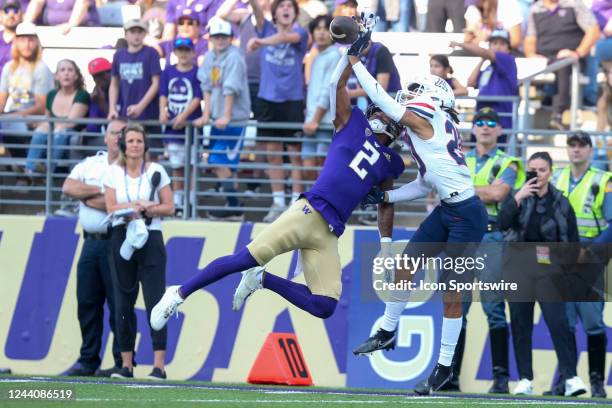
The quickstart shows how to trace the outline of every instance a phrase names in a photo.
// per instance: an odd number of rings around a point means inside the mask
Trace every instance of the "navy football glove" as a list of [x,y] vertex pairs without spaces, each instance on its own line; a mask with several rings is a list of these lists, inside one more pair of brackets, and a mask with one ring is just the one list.
[[385,198],[385,192],[380,190],[376,187],[375,187],[370,190],[370,192],[364,198],[361,202],[362,205],[371,205],[383,203]]
[[370,39],[372,32],[371,30],[361,31],[357,39],[350,47],[347,52],[347,56],[348,55],[359,57],[362,51],[369,45]]

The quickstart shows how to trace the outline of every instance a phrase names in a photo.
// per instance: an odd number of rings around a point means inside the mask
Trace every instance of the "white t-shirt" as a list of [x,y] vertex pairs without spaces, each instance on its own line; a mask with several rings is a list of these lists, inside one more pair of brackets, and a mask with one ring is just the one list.
[[[86,184],[103,187],[103,179],[107,171],[110,166],[107,153],[100,151],[96,155],[88,157],[76,165],[70,173],[68,178],[80,181]],[[91,233],[107,233],[107,223],[104,222],[107,216],[106,212],[86,205],[81,201],[79,204],[79,219],[84,231]]]
[[[159,195],[159,190],[171,183],[170,179],[167,173],[163,167],[157,163],[150,162],[145,172],[141,176],[133,178],[128,175],[124,169],[115,163],[110,166],[104,178],[104,186],[115,189],[117,203],[124,203],[133,202],[139,200],[150,200],[151,184],[152,177],[155,172],[159,172],[161,176],[159,185],[156,189],[152,201],[158,203],[160,202]],[[160,217],[154,217],[148,230],[161,230],[161,226]],[[112,225],[115,226],[126,223],[121,219],[116,219]]]

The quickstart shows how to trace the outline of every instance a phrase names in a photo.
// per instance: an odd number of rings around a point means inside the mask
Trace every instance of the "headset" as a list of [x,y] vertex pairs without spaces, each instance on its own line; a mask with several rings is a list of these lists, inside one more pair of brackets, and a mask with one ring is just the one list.
[[121,133],[118,140],[118,146],[121,152],[125,155],[127,147],[126,142],[126,135],[128,131],[133,131],[142,132],[144,141],[144,152],[146,153],[149,148],[149,142],[146,133],[143,128],[139,125],[127,125],[121,129]]

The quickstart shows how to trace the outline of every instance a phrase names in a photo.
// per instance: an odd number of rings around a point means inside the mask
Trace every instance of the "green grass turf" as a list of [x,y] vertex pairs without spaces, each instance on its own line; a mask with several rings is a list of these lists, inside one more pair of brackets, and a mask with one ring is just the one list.
[[[157,407],[169,408],[198,406],[217,407],[297,408],[306,406],[335,407],[423,407],[431,408],[442,407],[505,407],[530,405],[536,407],[583,406],[601,405],[611,402],[600,400],[532,397],[526,398],[494,398],[484,395],[474,395],[442,393],[432,397],[419,397],[408,395],[403,391],[343,389],[333,389],[318,387],[279,387],[197,382],[149,382],[137,379],[131,383],[119,380],[101,380],[89,378],[77,379],[62,377],[36,377],[0,376],[0,407],[109,407],[126,408],[131,406],[152,408]],[[8,398],[9,391],[18,389],[71,390],[76,398],[67,401],[31,400],[12,400]]]

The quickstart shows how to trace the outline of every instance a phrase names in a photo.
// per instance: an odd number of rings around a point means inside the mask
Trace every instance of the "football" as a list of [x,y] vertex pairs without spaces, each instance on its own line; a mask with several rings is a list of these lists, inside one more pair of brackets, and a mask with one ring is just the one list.
[[357,40],[359,32],[359,26],[357,22],[353,19],[349,17],[343,16],[336,16],[332,21],[329,28],[330,33],[332,40],[336,43],[347,45],[351,44]]

